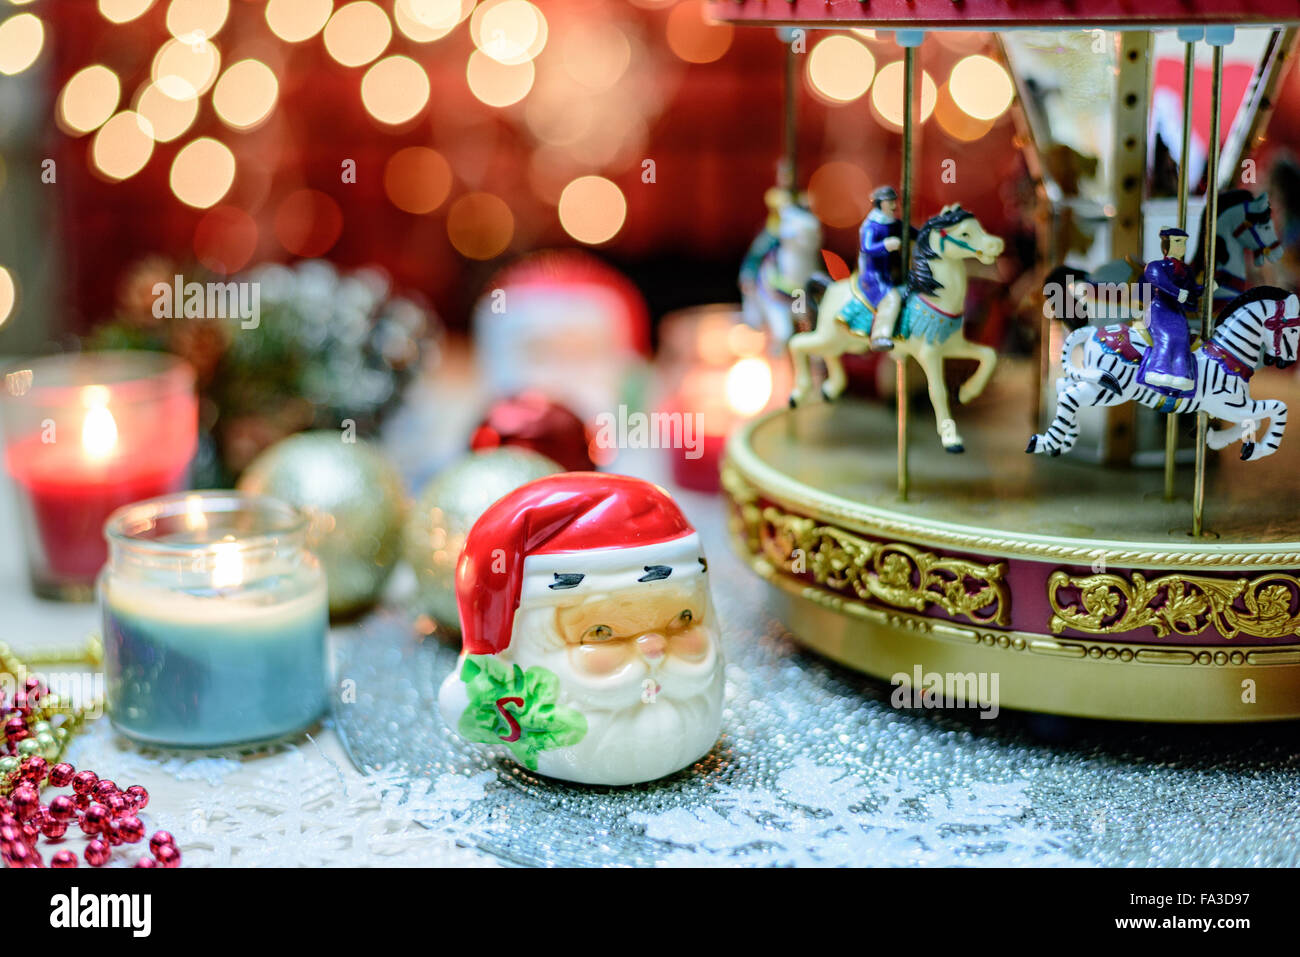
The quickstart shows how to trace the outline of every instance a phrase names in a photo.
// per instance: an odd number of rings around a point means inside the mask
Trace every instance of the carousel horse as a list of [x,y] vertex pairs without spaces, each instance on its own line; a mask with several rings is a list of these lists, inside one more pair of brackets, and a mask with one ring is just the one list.
[[[1053,455],[1072,449],[1079,436],[1078,413],[1079,406],[1114,406],[1133,400],[1162,412],[1207,412],[1211,417],[1233,423],[1232,429],[1207,431],[1207,446],[1221,450],[1233,441],[1242,440],[1241,459],[1249,462],[1276,452],[1285,430],[1287,406],[1279,400],[1253,400],[1248,383],[1259,363],[1285,368],[1296,361],[1300,337],[1300,298],[1275,287],[1261,286],[1236,297],[1224,308],[1210,340],[1194,350],[1195,385],[1190,394],[1176,399],[1137,383],[1137,369],[1149,343],[1134,324],[1114,324],[1099,328],[1084,325],[1067,336],[1062,353],[1063,378],[1058,381],[1057,411],[1048,431],[1030,436],[1026,452]],[[1072,364],[1073,350],[1083,345],[1082,366]],[[1270,421],[1269,430],[1256,440],[1262,419]]]
[[[1247,279],[1246,252],[1253,252],[1257,263],[1271,262],[1279,253],[1280,242],[1276,234],[1267,192],[1256,197],[1245,188],[1220,192],[1217,220],[1214,301],[1216,316],[1224,306],[1246,290]],[[1079,328],[1091,318],[1096,320],[1136,318],[1142,307],[1142,302],[1129,302],[1127,291],[1141,283],[1141,268],[1126,260],[1112,260],[1092,272],[1063,265],[1052,270],[1044,282],[1043,295],[1054,306],[1054,315],[1072,329]],[[1203,262],[1204,222],[1203,218],[1194,253],[1187,257],[1187,262],[1198,269]],[[1113,314],[1117,291],[1124,302],[1119,315]],[[1192,316],[1193,329],[1199,328],[1199,318]],[[1062,305],[1067,298],[1070,302],[1063,310]]]
[[822,231],[820,222],[808,209],[792,203],[781,210],[777,233],[778,243],[761,259],[753,284],[747,289],[742,289],[742,308],[747,321],[752,325],[767,327],[774,351],[779,352],[795,332],[798,318],[809,311],[806,288],[821,263]]
[[[959,389],[958,400],[966,404],[982,393],[994,370],[998,354],[992,348],[966,340],[962,326],[967,286],[966,261],[972,258],[991,265],[1004,250],[1004,240],[987,233],[974,215],[955,203],[927,221],[917,235],[910,274],[903,292],[904,304],[894,332],[892,356],[901,362],[911,355],[924,370],[941,443],[948,452],[961,453],[965,448],[949,409],[949,398],[943,375],[944,360],[957,358],[978,360],[978,369]],[[841,356],[869,352],[873,310],[859,294],[856,274],[828,285],[822,296],[814,330],[792,336],[789,345],[796,375],[791,404],[801,404],[814,395],[810,358],[814,356],[824,359],[829,373],[821,395],[832,401],[843,392],[847,382]]]
[[[1279,253],[1280,243],[1274,227],[1268,195],[1262,192],[1257,197],[1244,188],[1220,192],[1216,231],[1215,280],[1214,302],[1217,309],[1247,290],[1246,252],[1253,252],[1256,264],[1271,262]],[[1205,238],[1203,217],[1195,251],[1188,260],[1192,264],[1203,264]]]

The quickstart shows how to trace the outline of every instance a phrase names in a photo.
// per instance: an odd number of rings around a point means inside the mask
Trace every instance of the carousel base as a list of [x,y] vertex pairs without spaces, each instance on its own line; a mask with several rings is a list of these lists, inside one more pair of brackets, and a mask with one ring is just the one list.
[[[944,454],[929,417],[913,413],[910,444],[911,492],[905,503],[896,494],[895,415],[885,406],[847,400],[772,413],[736,433],[729,444],[722,480],[733,507],[732,537],[743,558],[770,584],[776,612],[805,646],[849,667],[898,684],[914,685],[918,675],[936,688],[996,688],[999,707],[1094,718],[1178,722],[1246,722],[1300,718],[1300,501],[1295,492],[1300,465],[1300,435],[1258,463],[1238,462],[1235,446],[1217,454],[1206,483],[1206,536],[1191,537],[1191,469],[1182,469],[1175,501],[1164,501],[1160,471],[1107,469],[1077,461],[1024,454],[1035,416],[1032,369],[1007,364],[981,401],[957,413],[967,452]],[[1267,370],[1251,382],[1258,395],[1300,400],[1292,378]]]

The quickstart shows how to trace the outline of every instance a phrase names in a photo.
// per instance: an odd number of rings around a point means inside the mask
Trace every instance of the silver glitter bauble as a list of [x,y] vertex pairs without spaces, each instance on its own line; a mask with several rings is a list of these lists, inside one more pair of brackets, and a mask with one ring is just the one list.
[[326,575],[331,615],[348,615],[364,609],[376,601],[400,554],[401,532],[406,506],[405,488],[398,472],[374,446],[363,441],[346,441],[343,432],[315,431],[293,435],[271,446],[250,464],[237,485],[242,491],[273,496],[300,508],[311,520],[307,545],[318,556]]
[[455,569],[470,528],[486,509],[500,498],[527,482],[562,471],[551,459],[529,450],[510,447],[471,454],[438,474],[423,489],[406,522],[404,541],[404,558],[415,570],[419,588],[412,604],[418,612],[429,616],[442,626],[458,630],[459,625],[455,593]]

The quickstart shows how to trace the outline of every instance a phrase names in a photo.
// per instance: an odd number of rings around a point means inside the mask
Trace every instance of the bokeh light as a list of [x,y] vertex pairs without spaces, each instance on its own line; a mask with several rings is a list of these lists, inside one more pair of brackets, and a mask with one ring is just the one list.
[[124,180],[134,175],[144,167],[152,154],[154,143],[152,128],[147,119],[130,110],[117,113],[100,127],[96,133],[91,148],[91,159],[93,167],[99,174],[112,181]]
[[198,100],[194,97],[178,100],[167,95],[156,83],[150,82],[141,90],[134,105],[134,110],[147,120],[152,130],[153,139],[157,142],[169,142],[184,134],[194,122],[198,112]]
[[230,205],[218,205],[206,212],[196,226],[193,244],[197,259],[208,269],[216,273],[230,275],[244,268],[251,260],[257,248],[259,233],[257,224],[247,212]]
[[505,107],[522,100],[532,89],[535,77],[535,71],[532,61],[527,61],[514,65],[505,64],[475,49],[469,56],[466,73],[468,85],[475,97],[485,104],[494,107]]
[[271,31],[283,41],[293,43],[302,42],[316,35],[325,26],[333,9],[333,0],[269,0],[264,11],[265,19]]
[[399,150],[388,159],[384,173],[384,188],[389,200],[398,208],[413,214],[424,214],[434,211],[445,201],[450,192],[453,179],[451,167],[446,159],[435,150],[425,147],[413,146]]
[[935,112],[936,120],[944,132],[960,142],[972,142],[982,137],[994,126],[994,120],[978,120],[962,110],[955,101],[950,90],[950,83],[946,83],[939,89]]
[[704,0],[684,0],[672,9],[667,22],[667,41],[673,52],[681,59],[690,63],[709,63],[719,59],[730,49],[735,29],[729,24],[708,22]]
[[27,69],[38,57],[43,46],[44,36],[44,26],[42,21],[31,13],[21,13],[10,17],[0,24],[0,74],[15,75]]
[[535,58],[543,49],[548,37],[548,24],[542,12],[528,0],[487,0],[475,7],[470,23],[471,37],[479,50],[501,63],[509,65],[517,65]]
[[734,363],[726,374],[724,390],[728,407],[738,415],[752,417],[763,411],[771,398],[773,390],[773,377],[771,367],[765,359],[754,356],[743,358]]
[[855,163],[837,160],[825,163],[816,170],[809,179],[808,190],[811,209],[822,222],[830,226],[844,228],[858,225],[870,210],[871,202],[872,183],[866,172]]
[[1014,87],[1006,70],[994,60],[984,55],[972,55],[961,60],[954,66],[949,78],[948,87],[957,106],[970,116],[978,120],[993,120],[1002,115],[1009,107],[1014,97]]
[[215,45],[207,41],[187,42],[171,39],[160,48],[153,61],[151,71],[152,78],[164,93],[174,99],[181,100],[200,96],[210,88],[217,78],[220,67],[220,55]]
[[338,9],[329,20],[324,29],[324,40],[327,51],[342,66],[356,67],[370,63],[382,54],[392,39],[392,26],[385,10],[370,0],[357,0]]
[[131,21],[146,12],[156,0],[98,0],[98,8],[101,15],[111,22],[120,24]]
[[449,209],[446,224],[449,239],[455,249],[463,256],[477,260],[489,260],[503,253],[509,246],[514,234],[514,218],[507,204],[499,197],[490,193],[476,192],[459,197]]
[[875,75],[875,59],[869,49],[855,38],[844,35],[832,35],[818,42],[812,49],[807,61],[807,72],[809,83],[814,91],[833,103],[846,103],[858,99],[867,92]]
[[59,96],[57,114],[59,125],[67,132],[78,135],[87,133],[101,126],[116,111],[121,95],[120,83],[116,74],[105,66],[97,64],[83,68],[71,77],[64,86]]
[[[904,65],[902,60],[897,60],[880,69],[876,77],[871,94],[871,102],[878,116],[887,124],[897,129],[902,129],[904,113],[903,99],[904,85]],[[920,122],[924,123],[930,116],[935,106],[937,90],[933,79],[927,71],[918,70],[921,100],[920,109]]]
[[12,315],[17,298],[16,284],[11,274],[7,268],[0,266],[0,325],[4,324]]
[[176,154],[171,167],[169,181],[172,192],[180,201],[195,208],[206,209],[220,201],[232,186],[236,169],[235,157],[227,145],[208,137],[202,137],[188,143]]
[[565,31],[561,47],[564,69],[571,78],[592,92],[602,92],[611,88],[624,76],[631,62],[632,49],[627,35],[615,23],[591,20],[576,22]]
[[229,0],[170,0],[166,15],[166,25],[170,33],[176,38],[189,41],[209,39],[217,35],[226,21],[229,11]]
[[337,202],[327,194],[312,189],[301,189],[287,195],[276,210],[274,225],[276,237],[287,251],[300,257],[309,258],[324,255],[337,242],[343,228],[343,215]]
[[267,65],[256,59],[243,59],[229,66],[222,75],[215,86],[212,99],[214,109],[223,123],[236,130],[247,130],[256,127],[268,117],[274,108],[278,94],[278,82],[274,73]]
[[595,245],[611,240],[625,224],[627,210],[626,199],[617,185],[604,177],[589,175],[573,180],[562,191],[558,206],[558,213],[561,224],[569,235],[580,242]]
[[432,42],[445,36],[473,12],[475,0],[394,0],[393,17],[399,30],[412,41],[420,43]]
[[422,111],[428,102],[430,94],[430,83],[424,68],[407,56],[397,55],[384,58],[369,68],[363,78],[361,88],[362,101],[367,111],[375,120],[388,125],[399,125],[412,119]]

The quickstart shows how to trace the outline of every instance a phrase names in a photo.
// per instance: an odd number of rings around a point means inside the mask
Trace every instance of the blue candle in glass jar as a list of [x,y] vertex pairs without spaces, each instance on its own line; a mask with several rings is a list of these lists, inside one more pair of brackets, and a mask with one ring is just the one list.
[[135,740],[160,746],[206,748],[263,744],[309,728],[326,709],[328,608],[324,575],[315,557],[305,548],[307,518],[279,500],[229,491],[178,494],[136,503],[114,512],[105,527],[110,559],[99,579],[108,709],[116,728]]

